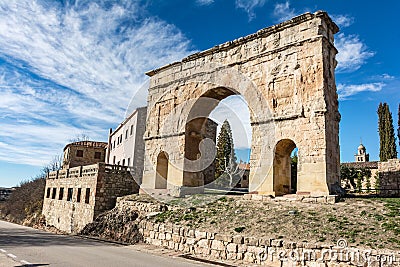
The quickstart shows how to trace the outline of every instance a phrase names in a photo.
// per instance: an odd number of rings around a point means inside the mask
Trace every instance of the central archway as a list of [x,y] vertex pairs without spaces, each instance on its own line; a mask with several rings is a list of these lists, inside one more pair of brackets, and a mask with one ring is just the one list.
[[[215,177],[215,165],[217,129],[218,123],[210,118],[210,113],[219,110],[221,101],[225,99],[233,99],[228,97],[235,95],[240,96],[239,92],[223,87],[216,87],[207,91],[198,98],[191,108],[187,118],[185,129],[185,159],[183,181],[183,185],[187,187],[197,187],[198,192],[202,191],[204,186],[208,185],[213,187],[213,182],[219,177]],[[238,118],[238,111],[233,109],[233,107],[228,107],[224,110],[229,112],[229,114],[221,114],[222,121],[217,120],[221,124],[228,117],[235,118],[236,127],[241,120]],[[236,129],[236,135],[246,135],[244,126],[242,125],[243,132]],[[247,102],[241,98],[243,106],[249,109]],[[240,180],[239,173],[234,176]],[[236,179],[233,187],[237,184]],[[235,135],[235,128],[233,132]]]
[[[247,136],[246,129],[251,129],[250,122],[250,110],[248,105],[244,98],[236,91],[223,87],[216,87],[205,91],[192,105],[187,117],[187,121],[185,127],[185,148],[184,146],[185,159],[183,179],[183,186],[190,187],[188,191],[202,192],[205,186],[212,188],[216,187],[219,180],[215,173],[216,162],[215,164],[216,152],[217,129],[226,119],[232,123],[232,134],[235,141],[240,140],[239,136],[250,145],[250,141],[246,139],[252,136]],[[226,190],[233,189],[241,180],[243,173],[239,169],[234,167],[229,169],[229,186]],[[248,118],[244,119],[246,116],[242,114],[247,114]],[[239,167],[235,162],[233,166]],[[240,110],[235,110],[235,107],[240,108]],[[211,119],[210,114],[213,114]]]

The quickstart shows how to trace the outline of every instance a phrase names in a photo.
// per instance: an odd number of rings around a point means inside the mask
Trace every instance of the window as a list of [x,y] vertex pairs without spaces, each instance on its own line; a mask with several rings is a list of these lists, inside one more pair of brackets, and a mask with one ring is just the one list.
[[134,134],[133,133],[133,125],[131,125],[130,130],[130,135]]
[[78,157],[83,157],[83,150],[77,150],[76,155]]
[[85,201],[86,204],[89,204],[90,196],[90,188],[86,188]]
[[123,137],[121,133],[120,138],[120,143],[122,143]]
[[110,144],[110,150],[114,149],[113,148],[113,146],[111,142]]
[[62,186],[59,191],[59,198],[57,199],[62,200],[63,198],[64,193],[64,189]]
[[128,128],[125,133],[125,139],[129,138],[128,137]]
[[113,163],[115,166],[116,160],[116,156],[113,156]]
[[68,188],[67,197],[67,201],[72,201],[73,192],[73,188]]
[[49,188],[47,188],[46,198],[49,198],[50,196],[50,195],[51,191],[50,193],[51,189]]
[[125,166],[125,159],[123,159],[122,162],[122,166]]
[[247,176],[245,174],[243,177],[243,180],[247,180]]
[[94,157],[96,159],[101,159],[101,152],[95,152]]
[[53,188],[52,193],[52,199],[55,199],[56,195],[56,188]]
[[118,160],[117,165],[120,165],[120,161],[119,162]]
[[80,202],[81,200],[81,190],[82,192],[81,188],[78,188],[77,195],[77,202]]
[[116,145],[116,141],[114,139],[113,146],[115,150]]
[[127,166],[130,166],[130,158],[128,158],[127,162]]

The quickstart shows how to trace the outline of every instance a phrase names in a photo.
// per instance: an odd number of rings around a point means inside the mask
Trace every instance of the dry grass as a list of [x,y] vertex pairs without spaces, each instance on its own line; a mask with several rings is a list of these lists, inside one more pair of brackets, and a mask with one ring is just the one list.
[[303,241],[335,244],[338,239],[345,238],[352,247],[400,249],[400,199],[364,199],[360,198],[346,199],[334,205],[291,202],[266,202],[245,200],[240,197],[223,197],[211,203],[216,196],[196,195],[189,198],[170,200],[171,209],[156,216],[153,220],[160,222],[166,222],[193,227],[201,230],[235,235],[239,233],[243,235],[261,238],[277,238],[297,242]]

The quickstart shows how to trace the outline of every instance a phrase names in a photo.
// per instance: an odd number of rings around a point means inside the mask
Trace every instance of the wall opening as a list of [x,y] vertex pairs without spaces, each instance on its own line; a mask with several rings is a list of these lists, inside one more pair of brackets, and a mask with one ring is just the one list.
[[85,199],[85,203],[88,204],[89,204],[90,200],[90,188],[86,188]]
[[81,196],[82,192],[81,188],[78,188],[77,195],[77,202],[80,202],[81,200]]
[[[275,148],[274,156],[273,169],[273,184],[275,195],[279,196],[287,194],[295,194],[297,191],[297,153],[296,144],[292,140],[288,139],[283,139],[278,142]],[[292,164],[292,156],[293,160],[296,159],[296,164],[293,162]],[[296,155],[296,158],[293,157]]]
[[73,188],[68,188],[67,193],[67,201],[72,201],[73,193]]
[[59,190],[59,198],[57,199],[62,200],[63,199],[64,193],[64,189],[62,186]]
[[168,168],[169,163],[168,160],[168,156],[166,152],[162,151],[163,152],[160,152],[157,158],[156,174],[155,189],[167,189]]
[[[203,186],[213,188],[239,188],[248,189],[248,170],[244,171],[242,168],[249,160],[251,141],[251,130],[249,109],[247,103],[239,93],[233,90],[223,87],[220,87],[209,90],[196,100],[189,113],[185,128],[185,159],[184,186],[195,187]],[[215,156],[218,135],[222,125],[226,119],[229,123],[231,128],[236,157],[234,167],[229,168],[229,175],[218,176],[219,172],[215,172],[216,165]],[[242,150],[240,156],[245,155],[242,157],[238,157],[238,148]],[[247,179],[243,180],[243,175],[247,175]]]

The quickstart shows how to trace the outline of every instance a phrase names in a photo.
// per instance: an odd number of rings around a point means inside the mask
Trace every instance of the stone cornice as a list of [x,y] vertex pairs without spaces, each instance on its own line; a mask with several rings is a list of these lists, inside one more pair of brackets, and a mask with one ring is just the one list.
[[293,26],[313,19],[319,17],[323,17],[329,22],[328,25],[335,35],[339,30],[338,26],[333,22],[326,12],[322,11],[318,11],[313,14],[308,12],[276,25],[271,26],[260,30],[253,34],[230,41],[224,43],[203,51],[195,53],[184,58],[180,61],[172,63],[150,71],[146,72],[147,76],[151,77],[158,73],[162,71],[181,64],[187,62],[213,54],[219,52],[228,50],[256,39],[262,37],[264,37]]

